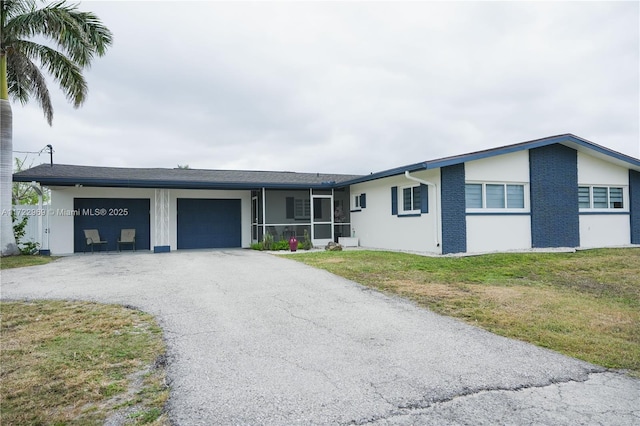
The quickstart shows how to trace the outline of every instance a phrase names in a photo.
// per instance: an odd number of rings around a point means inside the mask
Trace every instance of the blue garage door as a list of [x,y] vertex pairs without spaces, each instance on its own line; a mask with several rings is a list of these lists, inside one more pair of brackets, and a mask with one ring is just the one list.
[[[84,229],[97,229],[102,240],[108,241],[107,250],[117,250],[117,241],[120,236],[121,229],[136,229],[136,250],[150,249],[150,199],[123,199],[101,198],[74,198],[74,208],[76,215],[74,219],[74,252],[83,252],[86,246],[84,234]],[[121,248],[131,250],[131,245],[125,245]]]
[[177,249],[213,248],[228,248],[241,246],[241,203],[239,199],[177,199]]

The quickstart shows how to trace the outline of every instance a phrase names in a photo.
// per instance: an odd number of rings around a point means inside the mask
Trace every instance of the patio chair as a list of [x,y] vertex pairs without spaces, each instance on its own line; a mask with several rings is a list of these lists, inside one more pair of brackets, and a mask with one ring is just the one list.
[[135,238],[136,230],[134,229],[121,229],[121,232],[120,237],[117,241],[118,252],[122,250],[120,248],[122,244],[131,244],[133,251],[135,251]]
[[88,247],[91,247],[91,252],[93,253],[95,244],[96,246],[104,245],[106,252],[107,248],[108,241],[100,239],[99,233],[97,229],[85,229],[84,232],[86,244],[85,249],[85,254]]

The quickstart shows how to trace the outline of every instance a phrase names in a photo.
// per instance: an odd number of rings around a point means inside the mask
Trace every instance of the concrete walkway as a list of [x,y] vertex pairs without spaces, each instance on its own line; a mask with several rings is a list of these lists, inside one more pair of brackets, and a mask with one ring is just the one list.
[[169,407],[171,421],[178,425],[243,424],[378,424],[490,425],[499,424],[577,424],[640,425],[640,381],[524,343],[503,338],[362,287],[357,284],[291,260],[248,250],[177,252],[156,255],[144,253],[78,255],[61,259],[49,265],[2,271],[2,299],[79,299],[131,305],[155,315],[165,332],[168,349],[168,372],[171,388]]

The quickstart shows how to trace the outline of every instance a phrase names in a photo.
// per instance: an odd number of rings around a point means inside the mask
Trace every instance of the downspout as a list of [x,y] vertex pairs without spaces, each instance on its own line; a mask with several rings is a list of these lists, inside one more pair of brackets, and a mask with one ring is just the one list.
[[262,197],[262,227],[262,240],[263,242],[266,234],[266,189],[264,186],[262,189],[261,187]]
[[439,221],[439,215],[437,199],[438,195],[438,189],[436,184],[432,182],[421,179],[410,175],[409,171],[405,171],[405,178],[425,185],[433,187],[435,191],[434,204],[434,215],[435,237],[435,241],[436,247],[440,247],[439,234],[440,234]]

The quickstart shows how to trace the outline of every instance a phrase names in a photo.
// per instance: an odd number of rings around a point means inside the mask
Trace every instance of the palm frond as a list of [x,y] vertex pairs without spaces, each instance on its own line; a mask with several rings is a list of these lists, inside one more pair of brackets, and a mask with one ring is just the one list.
[[77,108],[84,102],[88,89],[86,81],[82,75],[81,68],[63,54],[47,46],[29,41],[21,40],[14,43],[15,49],[20,51],[32,60],[37,59],[47,71],[59,84],[68,100]]
[[13,51],[11,55],[7,55],[7,70],[9,86],[9,94],[15,99],[19,100],[22,104],[26,104],[32,95],[34,95],[42,109],[49,125],[52,125],[53,113],[53,108],[50,97],[45,78],[36,64],[27,56],[18,51]]
[[[24,104],[33,96],[37,99],[43,109],[48,122],[52,122],[53,111],[45,79],[37,64],[54,78],[61,88],[68,100],[77,108],[84,102],[87,94],[87,84],[82,74],[82,70],[90,66],[95,56],[103,56],[112,41],[112,33],[93,13],[79,11],[76,4],[69,4],[64,0],[59,0],[38,9],[35,0],[0,0],[0,12],[2,12],[3,26],[0,30],[0,54],[6,54],[8,88],[10,96]],[[33,38],[44,38],[44,43],[36,43]]]
[[8,20],[9,19],[14,16],[15,16],[29,12],[31,10],[35,9],[35,0],[8,0],[2,2],[3,11]]
[[15,40],[41,36],[53,42],[68,55],[70,59],[82,68],[89,66],[95,55],[102,56],[112,41],[111,33],[93,13],[78,11],[76,5],[69,5],[64,1],[60,1],[39,9],[32,9],[28,12],[12,17],[6,24],[4,30],[6,37]]

